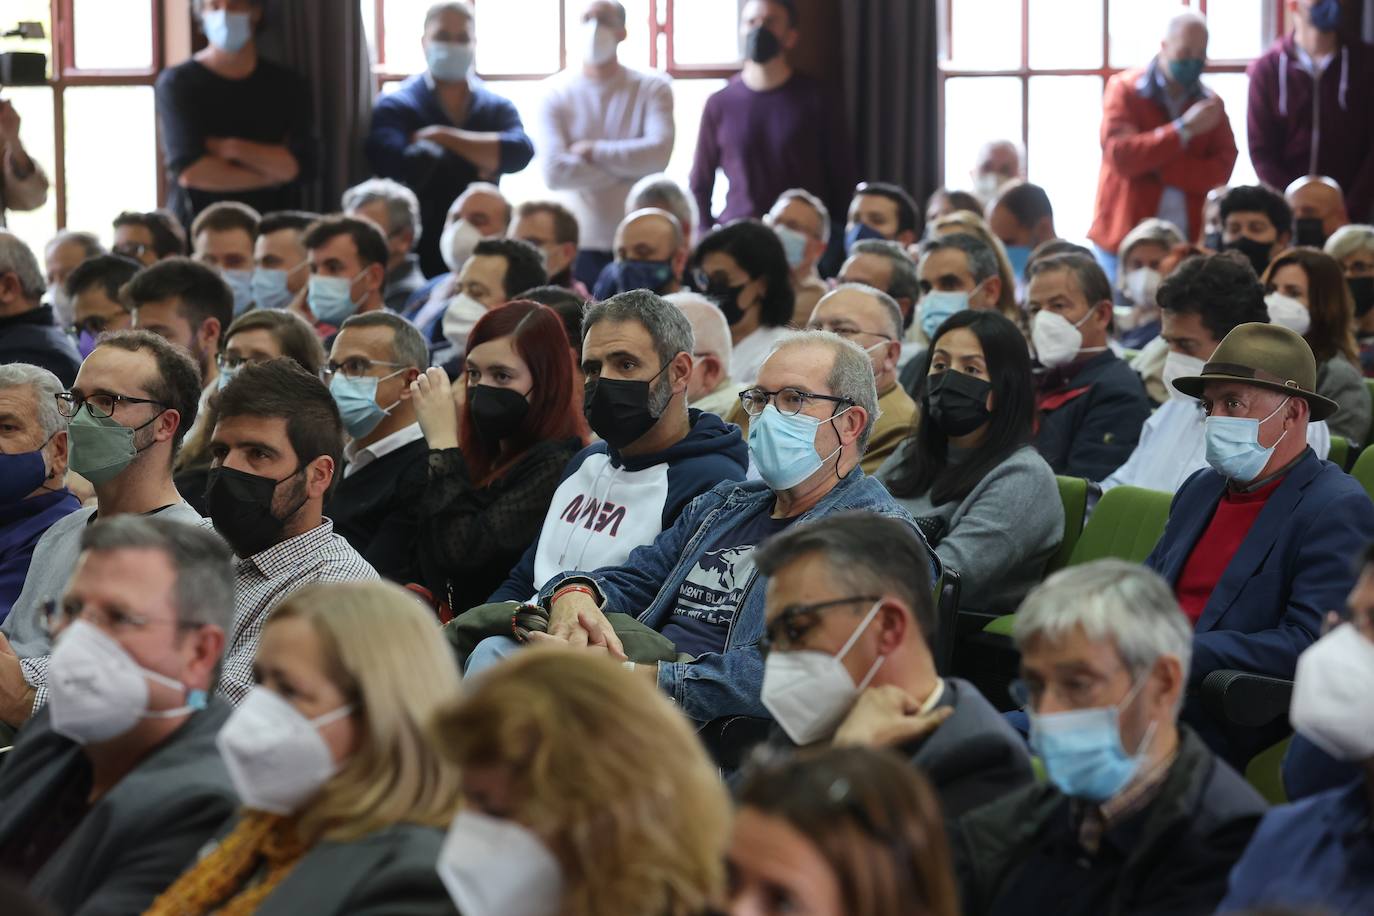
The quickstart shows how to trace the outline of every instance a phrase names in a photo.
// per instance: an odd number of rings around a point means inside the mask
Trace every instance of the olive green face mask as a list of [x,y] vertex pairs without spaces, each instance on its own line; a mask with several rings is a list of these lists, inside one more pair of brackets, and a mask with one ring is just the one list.
[[134,459],[139,451],[134,444],[135,432],[153,422],[161,415],[161,411],[151,419],[140,426],[132,428],[124,426],[110,417],[96,417],[87,409],[81,409],[70,421],[68,427],[70,456],[69,468],[95,485],[99,485],[119,475]]

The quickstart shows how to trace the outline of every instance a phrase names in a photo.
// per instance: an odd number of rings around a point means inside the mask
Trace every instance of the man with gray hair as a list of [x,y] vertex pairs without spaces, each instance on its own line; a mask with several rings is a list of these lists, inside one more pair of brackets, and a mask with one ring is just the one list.
[[678,307],[691,323],[694,342],[693,367],[687,395],[688,406],[725,418],[739,403],[739,386],[731,377],[733,345],[728,322],[716,304],[700,294],[692,292],[679,292],[663,297]]
[[842,284],[819,301],[808,322],[808,329],[829,331],[854,342],[864,349],[872,364],[878,395],[878,414],[862,464],[865,474],[875,474],[884,461],[916,430],[917,404],[897,380],[903,319],[898,303],[889,295],[871,287],[854,283]]
[[80,358],[72,342],[57,325],[53,306],[41,303],[46,290],[44,276],[32,251],[13,233],[0,228],[0,364],[24,362],[39,366],[53,373],[66,385],[72,384],[80,364]]
[[[542,587],[538,601],[548,613],[547,633],[532,633],[531,641],[554,642],[632,662],[635,672],[672,698],[687,717],[701,724],[729,715],[768,716],[760,698],[764,666],[759,644],[764,632],[765,580],[754,567],[753,550],[795,523],[855,509],[893,517],[915,531],[913,520],[874,478],[867,478],[859,467],[876,414],[877,396],[870,360],[857,345],[829,332],[796,332],[781,339],[760,370],[756,386],[740,395],[750,417],[749,452],[761,480],[722,482],[692,503],[672,526],[617,567],[569,566]],[[664,641],[647,653],[634,648],[652,632]],[[939,566],[927,549],[933,577]]]
[[386,237],[389,254],[383,288],[384,305],[390,312],[401,313],[409,298],[427,282],[420,268],[419,256],[413,251],[423,231],[418,199],[412,190],[401,183],[388,178],[371,178],[346,190],[342,197],[342,209],[346,214],[366,217],[378,225]]
[[625,200],[624,211],[626,215],[645,209],[660,209],[672,214],[676,218],[685,238],[690,242],[699,223],[699,214],[695,201],[680,185],[663,173],[658,173],[643,177],[632,187]]
[[51,699],[19,736],[0,774],[0,869],[24,875],[30,891],[60,912],[140,913],[176,878],[238,807],[238,799],[215,741],[230,712],[226,701],[211,696],[234,613],[234,580],[229,549],[213,532],[170,519],[127,514],[90,524],[81,534],[81,550],[64,590],[46,605],[47,623],[58,640],[50,668]]
[[1165,583],[1147,568],[1117,560],[1104,560],[1059,571],[1030,593],[1016,615],[1013,635],[1021,656],[1021,679],[1013,684],[1013,695],[1029,714],[1031,747],[1045,766],[1048,782],[1031,784],[964,816],[950,832],[966,914],[1113,913],[1211,913],[1226,891],[1228,872],[1245,848],[1266,807],[1259,794],[1177,719],[1188,681],[1193,629]]
[[58,410],[56,397],[64,387],[50,371],[25,363],[0,364],[0,623],[5,619],[21,592],[37,542],[54,523],[79,508],[79,502],[65,486],[68,450],[67,421]]
[[65,329],[74,324],[74,305],[65,288],[67,280],[73,271],[86,260],[107,253],[94,233],[64,229],[59,231],[45,246],[44,253],[46,272],[48,304],[54,307],[59,326]]
[[[916,267],[900,243],[884,239],[865,239],[856,242],[849,251],[849,255],[842,265],[837,279],[839,283],[856,283],[875,288],[887,294],[897,301],[903,317],[903,335],[912,324],[915,304],[920,295]],[[921,348],[904,348],[901,361],[903,365]]]
[[793,324],[799,327],[806,324],[816,304],[829,288],[819,275],[817,265],[827,250],[831,229],[829,210],[819,197],[802,188],[793,188],[783,192],[763,220],[778,235],[788,259],[795,301]]

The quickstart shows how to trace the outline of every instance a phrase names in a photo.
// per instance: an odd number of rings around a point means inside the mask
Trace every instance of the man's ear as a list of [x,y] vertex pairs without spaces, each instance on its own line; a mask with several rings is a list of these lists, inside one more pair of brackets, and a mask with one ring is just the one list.
[[696,364],[701,370],[701,380],[705,388],[709,391],[713,391],[725,377],[723,365],[718,357],[713,354],[709,354],[696,360]]
[[182,418],[180,412],[172,408],[163,410],[156,423],[154,441],[169,441],[174,439],[181,424]]
[[855,404],[839,418],[843,422],[840,429],[841,444],[848,445],[857,441],[868,421],[868,413],[862,406]]
[[902,245],[904,249],[914,243],[917,237],[915,231],[911,229],[899,231],[893,239]]
[[671,265],[674,279],[679,281],[683,278],[687,263],[690,256],[690,250],[684,246],[677,251],[671,258]]
[[420,371],[413,367],[406,369],[402,377],[403,383],[400,396],[400,400],[404,401],[411,398],[411,385],[420,376]]
[[994,309],[1001,296],[1002,290],[1002,280],[1000,275],[995,274],[983,281],[983,290],[982,294],[984,308],[989,309]]
[[669,374],[671,382],[671,387],[674,394],[685,393],[688,388],[693,367],[693,356],[685,350],[677,354],[669,364]]
[[69,442],[67,430],[63,430],[56,433],[48,444],[50,457],[48,474],[45,480],[54,480],[61,481],[67,471],[69,456]]
[[879,611],[877,619],[879,633],[878,646],[878,654],[887,655],[897,650],[903,643],[907,635],[907,629],[913,625],[913,615],[907,610],[891,601],[886,601]]
[[1153,707],[1150,711],[1155,720],[1172,719],[1185,690],[1185,676],[1180,659],[1171,655],[1162,655],[1156,661],[1149,675],[1150,681],[1157,686]]
[[218,318],[207,318],[201,323],[196,335],[201,351],[212,356],[218,353],[223,328]]
[[335,463],[333,458],[327,455],[319,455],[306,466],[306,490],[308,499],[323,498],[333,480],[335,469]]
[[384,264],[374,263],[367,268],[366,282],[370,291],[380,291],[383,287],[385,283],[386,267]]

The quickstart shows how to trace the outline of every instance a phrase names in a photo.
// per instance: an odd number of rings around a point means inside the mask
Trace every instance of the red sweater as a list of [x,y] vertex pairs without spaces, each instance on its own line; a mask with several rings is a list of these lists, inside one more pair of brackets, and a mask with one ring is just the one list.
[[1269,498],[1283,482],[1285,474],[1255,492],[1235,493],[1229,491],[1222,497],[1208,526],[1195,545],[1179,577],[1176,587],[1176,596],[1183,610],[1196,627],[1211,594]]

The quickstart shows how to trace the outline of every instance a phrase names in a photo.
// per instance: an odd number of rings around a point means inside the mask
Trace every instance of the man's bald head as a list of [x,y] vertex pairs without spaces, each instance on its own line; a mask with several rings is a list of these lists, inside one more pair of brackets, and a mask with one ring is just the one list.
[[1285,196],[1293,211],[1295,220],[1318,219],[1322,221],[1324,235],[1328,237],[1350,221],[1341,187],[1334,179],[1326,176],[1311,175],[1296,179],[1286,189]]
[[[665,210],[647,208],[632,212],[623,219],[617,230],[615,242],[616,256],[621,259],[650,260],[666,260],[685,246],[685,237],[680,223],[674,215]],[[637,253],[649,249],[653,250],[651,254]]]
[[1187,10],[1170,17],[1161,46],[1162,55],[1168,60],[1174,61],[1189,60],[1206,60],[1209,33],[1206,19],[1195,11]]
[[486,182],[476,182],[469,185],[450,207],[447,215],[446,224],[462,219],[473,225],[484,237],[503,236],[509,228],[513,213],[511,204],[496,185]]

